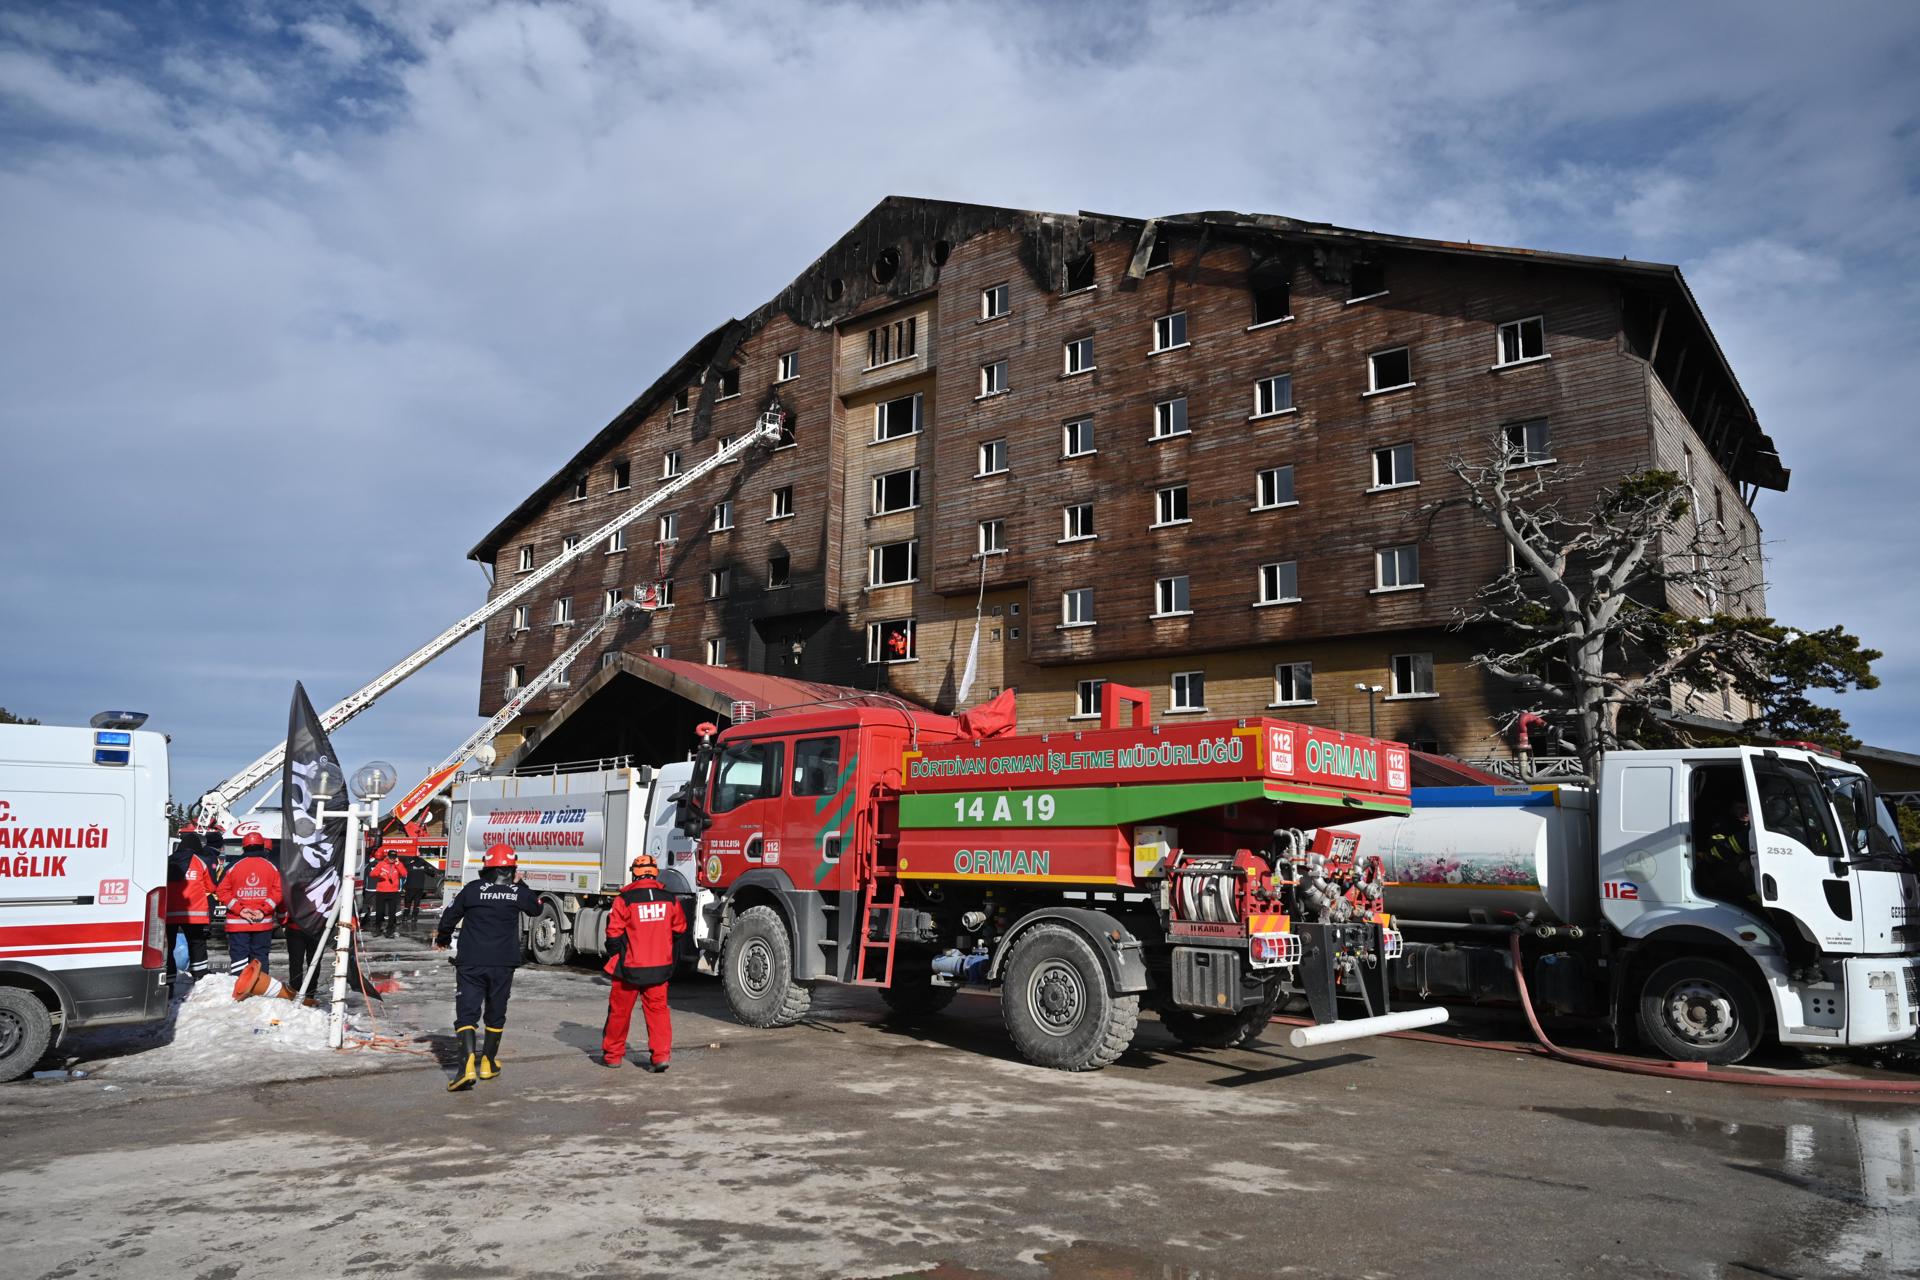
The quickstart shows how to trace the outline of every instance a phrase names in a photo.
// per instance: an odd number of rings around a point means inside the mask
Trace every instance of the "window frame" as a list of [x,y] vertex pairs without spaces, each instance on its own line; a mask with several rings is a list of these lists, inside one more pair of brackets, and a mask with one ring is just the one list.
[[736,368],[722,370],[716,380],[717,391],[716,403],[740,397],[740,370]]
[[978,322],[984,322],[1005,317],[1010,314],[1010,282],[1004,282],[999,284],[987,286],[981,290],[981,312]]
[[[1154,610],[1149,618],[1157,619],[1192,616],[1190,575],[1180,574],[1156,579],[1154,589]],[[1179,604],[1185,606],[1177,608],[1162,608],[1163,604]]]
[[[770,495],[770,514],[767,518],[767,523],[794,518],[794,485],[775,486]],[[784,504],[785,510],[781,509]]]
[[[1403,442],[1372,449],[1372,483],[1366,491],[1370,493],[1416,487],[1420,484],[1416,464],[1415,447],[1412,441]],[[1400,477],[1400,461],[1404,457],[1407,474],[1405,478]],[[1390,478],[1382,479],[1382,462],[1384,458]]]
[[[1002,517],[990,517],[976,522],[976,558],[1008,554],[1006,535],[1006,520]],[[998,541],[999,546],[989,546],[989,541]]]
[[1094,612],[1094,587],[1086,586],[1065,589],[1061,594],[1061,620],[1057,629],[1074,629],[1089,628],[1097,625],[1097,618]]
[[[1255,380],[1253,396],[1253,408],[1249,421],[1255,421],[1281,417],[1297,413],[1297,407],[1292,399],[1291,371],[1266,376]],[[1283,384],[1286,392],[1284,406],[1262,408],[1263,400],[1268,399],[1265,393],[1277,384]],[[1277,401],[1277,396],[1271,398]]]
[[1005,394],[1010,390],[1009,381],[1009,360],[1005,357],[982,364],[979,368],[979,392],[974,399],[981,400]]
[[[1006,474],[1010,471],[1010,445],[1007,437],[997,437],[978,443],[976,453],[976,471],[973,478],[983,478]],[[988,467],[991,454],[997,454],[999,462],[998,467]]]
[[[1273,696],[1268,708],[1306,706],[1317,705],[1317,698],[1313,696],[1313,662],[1309,661],[1275,663],[1273,669]],[[1288,674],[1287,681],[1291,686],[1292,697],[1283,697],[1281,673],[1284,669]],[[1301,670],[1305,672],[1305,697],[1300,696]]]
[[678,449],[670,449],[663,452],[661,477],[664,481],[676,478],[681,474],[682,466],[682,451]]
[[[1496,327],[1496,357],[1492,368],[1498,370],[1550,359],[1551,353],[1546,349],[1544,315],[1537,314],[1500,322]],[[1526,338],[1528,324],[1536,327],[1539,351],[1532,355],[1525,354]],[[1510,330],[1515,334],[1515,348],[1522,353],[1512,358],[1507,358],[1507,335]]]
[[718,566],[709,569],[706,583],[708,600],[727,598],[730,594],[732,571],[731,566]]
[[1101,714],[1102,691],[1107,682],[1105,678],[1081,678],[1076,682],[1075,701],[1076,710],[1066,718],[1071,721],[1099,719]]
[[1155,317],[1153,321],[1152,340],[1148,354],[1152,355],[1191,347],[1187,310],[1182,308]]
[[658,519],[656,540],[658,544],[667,544],[678,543],[678,511],[662,513]]
[[[1405,543],[1376,548],[1374,555],[1376,570],[1376,583],[1369,594],[1378,594],[1423,589],[1425,585],[1419,543]],[[1386,557],[1392,556],[1395,569],[1395,576],[1398,577],[1402,553],[1411,553],[1414,578],[1412,582],[1398,581],[1389,585],[1385,580]]]
[[[1152,529],[1168,528],[1191,524],[1190,487],[1185,481],[1178,484],[1161,487],[1155,491],[1154,521],[1148,527]],[[1168,512],[1176,503],[1182,514],[1169,516]]]
[[[874,518],[913,511],[920,507],[920,480],[921,468],[914,466],[877,474],[872,477],[870,515]],[[904,505],[890,506],[883,505],[887,482],[903,476],[907,477],[908,500]]]
[[[1089,415],[1084,417],[1072,419],[1062,423],[1062,458],[1066,459],[1090,456],[1098,451],[1094,442],[1093,417]],[[1085,427],[1086,447],[1076,450],[1072,447],[1076,428]]]
[[[1188,409],[1188,396],[1183,395],[1156,402],[1153,409],[1152,433],[1149,438],[1151,443],[1192,434]],[[1164,420],[1170,424],[1175,416],[1174,406],[1178,406],[1177,416],[1180,422],[1177,429],[1162,430],[1163,415],[1161,410],[1166,410]]]
[[[1417,386],[1411,360],[1411,344],[1405,344],[1370,352],[1367,358],[1368,378],[1368,389],[1363,394],[1363,398],[1387,393]],[[1406,381],[1381,386],[1378,381],[1378,367],[1376,362],[1383,357],[1404,353],[1406,365]]]
[[[1508,470],[1522,469],[1550,464],[1557,461],[1552,448],[1551,418],[1545,416],[1501,424],[1501,432],[1507,460],[1505,464]],[[1536,457],[1527,441],[1528,428],[1538,427],[1543,440],[1544,452]],[[1515,450],[1513,434],[1517,430],[1521,433],[1520,446]]]
[[[767,590],[777,590],[790,588],[792,583],[792,562],[790,553],[778,553],[768,555]],[[775,569],[776,564],[785,565],[785,571],[776,578]]]
[[[1204,669],[1171,672],[1169,680],[1167,714],[1189,714],[1204,713],[1209,710],[1206,704],[1206,681]],[[1198,703],[1191,701],[1197,684],[1199,699]]]
[[612,481],[609,492],[622,492],[631,488],[631,459],[621,459],[610,464]]
[[[1253,513],[1282,509],[1299,505],[1299,499],[1294,495],[1297,491],[1293,474],[1295,469],[1294,464],[1281,464],[1256,471],[1256,490],[1255,503],[1250,509]],[[1273,486],[1275,497],[1273,501],[1266,501],[1266,480],[1268,476],[1277,477]],[[1282,498],[1278,496],[1281,488],[1277,478],[1283,473],[1287,473],[1285,490],[1289,496]]]
[[[1417,700],[1439,697],[1432,652],[1390,654],[1388,691],[1382,700]],[[1405,691],[1400,688],[1400,665],[1403,659],[1408,662],[1409,682],[1414,688]],[[1417,688],[1423,671],[1430,687],[1424,690]]]
[[519,549],[515,573],[531,573],[535,567],[535,551],[532,544],[523,544]]
[[721,636],[707,639],[704,646],[705,665],[716,667],[723,667],[727,665],[728,657],[727,637]]
[[513,607],[509,627],[509,635],[529,632],[531,629],[531,617],[530,604],[518,604]]
[[[867,665],[896,665],[918,661],[916,620],[912,617],[907,617],[871,622],[867,624]],[[887,656],[884,652],[889,628],[901,628],[907,639],[907,650],[900,656]]]
[[614,608],[625,601],[625,588],[618,586],[614,586],[603,590],[603,615],[611,613]]
[[622,527],[609,534],[605,554],[610,555],[623,553],[627,550],[626,528]]
[[583,474],[575,479],[572,495],[569,501],[574,502],[583,502],[587,500],[590,480],[587,475]]
[[[1303,597],[1299,594],[1298,575],[1298,561],[1267,562],[1259,566],[1255,607],[1266,607],[1299,603]],[[1268,595],[1269,570],[1275,571],[1272,579],[1277,594]],[[1287,576],[1292,576],[1293,591],[1287,594],[1284,590]]]
[[553,618],[555,627],[571,625],[574,620],[573,597],[569,595],[556,598],[554,602]]
[[729,532],[734,529],[733,510],[733,503],[731,499],[722,499],[713,507],[710,519],[709,532]]
[[[1070,504],[1062,508],[1062,535],[1057,544],[1062,545],[1094,540],[1098,538],[1097,527],[1094,511],[1095,504],[1091,502]],[[1084,528],[1080,517],[1080,513],[1084,513]]]
[[526,663],[521,663],[509,664],[506,670],[504,686],[507,691],[512,692],[523,688],[526,682]]
[[1094,358],[1094,335],[1064,340],[1063,345],[1062,377],[1073,377],[1094,371],[1097,367]]
[[[873,444],[880,444],[903,439],[920,434],[923,428],[923,392],[916,392],[877,402],[874,407],[875,411]],[[910,402],[909,428],[904,431],[882,434],[891,416],[888,412],[893,406]]]
[[[870,590],[885,589],[913,584],[919,581],[918,537],[889,542],[870,544],[869,549],[869,575],[867,585]],[[906,576],[896,579],[890,578],[882,580],[882,572],[886,552],[902,547],[906,548]]]
[[799,349],[781,353],[776,357],[776,382],[781,383],[794,380],[799,376]]

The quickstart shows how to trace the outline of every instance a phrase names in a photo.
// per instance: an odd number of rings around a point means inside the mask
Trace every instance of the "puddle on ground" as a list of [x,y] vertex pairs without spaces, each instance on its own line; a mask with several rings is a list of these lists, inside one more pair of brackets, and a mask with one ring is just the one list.
[[1803,1111],[1804,1120],[1779,1124],[1747,1124],[1691,1115],[1624,1108],[1535,1107],[1528,1111],[1607,1129],[1660,1135],[1725,1156],[1731,1166],[1808,1192],[1841,1207],[1832,1231],[1807,1249],[1835,1272],[1862,1269],[1871,1273],[1920,1267],[1920,1113],[1908,1110],[1826,1108]]

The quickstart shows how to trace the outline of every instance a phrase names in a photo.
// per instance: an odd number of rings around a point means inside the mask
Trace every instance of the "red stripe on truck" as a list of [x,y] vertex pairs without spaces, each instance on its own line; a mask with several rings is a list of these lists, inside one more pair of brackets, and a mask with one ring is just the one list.
[[48,946],[35,947],[30,950],[0,952],[0,957],[6,958],[69,955],[85,955],[108,956],[137,953],[142,949],[137,943],[116,945]]

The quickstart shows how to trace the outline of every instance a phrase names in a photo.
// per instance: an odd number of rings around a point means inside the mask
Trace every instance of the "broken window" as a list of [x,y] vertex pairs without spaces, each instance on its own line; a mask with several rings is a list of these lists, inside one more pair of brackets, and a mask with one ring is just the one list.
[[1155,525],[1165,525],[1185,522],[1189,519],[1188,508],[1188,489],[1186,484],[1159,489],[1156,494]]
[[768,588],[773,589],[787,588],[790,584],[790,556],[783,554],[769,556],[768,565]]
[[1064,292],[1070,293],[1093,288],[1095,283],[1095,262],[1092,252],[1088,251],[1068,261],[1066,265],[1066,276]]
[[1157,231],[1149,250],[1147,265],[1146,269],[1150,271],[1170,265],[1171,259],[1171,240],[1165,233]]
[[1253,314],[1252,323],[1257,326],[1292,318],[1290,280],[1277,272],[1255,272],[1250,279]]
[[1387,289],[1383,265],[1377,262],[1356,262],[1351,270],[1348,300],[1353,301],[1385,293]]
[[740,392],[740,371],[736,368],[722,371],[718,379],[718,398],[723,400],[738,396]]
[[867,662],[874,664],[914,661],[917,657],[916,628],[912,618],[868,624],[867,632]]
[[535,566],[533,545],[524,545],[519,549],[517,562],[518,572],[530,572]]
[[623,460],[612,463],[611,473],[612,477],[612,490],[619,491],[629,488],[631,471],[630,462]]
[[1410,349],[1403,347],[1373,354],[1369,358],[1369,391],[1382,391],[1412,385]]
[[513,664],[506,669],[505,688],[510,691],[519,689],[525,684],[526,670],[525,664]]
[[870,548],[870,586],[877,587],[907,584],[917,579],[917,539],[877,545]]
[[919,469],[913,468],[885,474],[874,478],[872,511],[875,516],[913,509],[919,505]]
[[1498,364],[1504,365],[1539,358],[1544,355],[1544,319],[1537,316],[1500,324],[1498,332]]
[[882,441],[900,438],[920,431],[921,394],[914,394],[885,402],[875,407],[875,441]]
[[588,479],[585,475],[581,475],[574,481],[571,501],[584,501],[588,495]]

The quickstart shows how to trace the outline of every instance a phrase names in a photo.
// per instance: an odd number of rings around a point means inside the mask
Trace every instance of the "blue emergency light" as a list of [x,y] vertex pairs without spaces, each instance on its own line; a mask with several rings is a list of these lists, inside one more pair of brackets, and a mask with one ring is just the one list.
[[129,764],[131,756],[132,734],[130,730],[97,730],[94,735],[93,762],[97,765],[122,767]]

